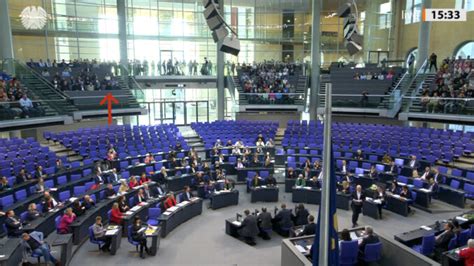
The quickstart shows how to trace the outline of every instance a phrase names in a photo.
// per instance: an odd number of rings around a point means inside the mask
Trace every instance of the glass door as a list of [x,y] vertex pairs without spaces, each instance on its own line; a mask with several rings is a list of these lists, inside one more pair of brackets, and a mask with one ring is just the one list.
[[161,102],[160,104],[162,109],[161,114],[162,115],[161,118],[162,123],[175,123],[175,119],[176,115],[174,103],[172,102]]
[[189,124],[197,122],[197,102],[186,102],[186,124],[189,125]]
[[177,125],[185,125],[186,123],[186,108],[185,102],[174,102],[175,121],[174,123]]
[[197,105],[197,116],[198,122],[209,122],[209,103],[208,101],[204,101],[202,102],[198,102]]

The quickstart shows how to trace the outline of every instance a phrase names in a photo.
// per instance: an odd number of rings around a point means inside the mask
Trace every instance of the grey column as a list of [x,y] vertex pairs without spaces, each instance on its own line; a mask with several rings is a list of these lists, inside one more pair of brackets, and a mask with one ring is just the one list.
[[317,108],[319,105],[320,80],[320,66],[321,62],[320,53],[320,13],[322,9],[322,0],[313,0],[312,5],[312,28],[311,51],[311,82],[310,99],[309,108],[310,120],[317,120]]
[[[222,45],[221,41],[217,43],[217,61],[216,65],[217,69],[217,106],[217,120],[225,120],[225,82],[224,69],[225,65],[224,58],[224,53],[219,50]],[[224,0],[219,0],[219,10],[224,18]]]
[[0,53],[1,59],[11,59],[7,60],[5,70],[10,74],[14,75],[14,69],[12,59],[14,59],[13,47],[12,38],[12,31],[10,21],[8,4],[8,0],[0,0]]
[[[425,22],[421,21],[421,11],[420,14],[420,26],[419,30],[418,49],[418,56],[416,66],[416,70],[418,70],[422,65],[424,61],[428,58],[429,48],[430,38],[431,22]],[[424,0],[422,8],[431,8],[431,0]]]
[[127,37],[127,12],[126,7],[125,0],[117,0],[117,8],[118,24],[119,38],[120,58],[120,62],[124,68],[128,68],[128,58]]

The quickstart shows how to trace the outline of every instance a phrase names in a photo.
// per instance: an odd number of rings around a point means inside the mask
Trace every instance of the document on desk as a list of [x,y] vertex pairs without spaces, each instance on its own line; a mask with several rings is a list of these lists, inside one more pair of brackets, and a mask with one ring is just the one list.
[[135,212],[139,210],[141,206],[137,206],[139,205],[132,207],[130,210],[130,211]]
[[470,219],[463,218],[465,217],[457,216],[456,219],[457,220],[461,222],[466,222]]
[[167,211],[172,212],[176,211],[178,208],[177,206],[173,206],[173,207],[168,208]]
[[48,190],[53,191],[57,191],[59,189],[55,188],[51,188]]
[[107,228],[107,230],[111,230],[118,229],[118,226],[116,225],[109,225]]
[[422,225],[424,226],[420,226],[421,229],[428,231],[432,230],[432,228],[428,226]]
[[105,234],[106,236],[110,236],[115,235],[118,231],[118,229],[115,229],[111,230],[107,230]]
[[400,197],[400,195],[394,194],[393,193],[392,197],[399,199]]
[[377,204],[382,204],[382,201],[379,199],[373,200],[373,202]]
[[261,188],[267,188],[267,186],[266,185],[262,185]]
[[231,223],[237,226],[241,226],[241,222],[237,221],[234,221]]
[[77,200],[77,198],[76,197],[72,197],[68,199],[70,200],[68,201],[73,202]]
[[426,193],[429,193],[431,191],[425,188],[421,188],[418,190]]
[[351,239],[358,239],[358,237],[355,232],[350,232]]
[[171,214],[173,212],[167,211],[163,212],[162,214],[167,216]]
[[182,207],[183,207],[187,205],[188,203],[189,205],[189,201],[184,201],[179,203],[175,206]]
[[304,189],[311,190],[313,188],[309,186],[305,186]]
[[191,202],[194,202],[199,200],[201,198],[197,197],[193,197],[192,199],[191,197]]
[[130,211],[125,212],[125,215],[128,216],[132,215],[134,212],[130,210]]
[[150,236],[154,234],[156,230],[157,229],[152,228],[148,228],[145,232],[146,237],[147,236]]
[[306,253],[307,253],[306,249],[300,245],[295,245],[296,249],[300,252],[305,254]]

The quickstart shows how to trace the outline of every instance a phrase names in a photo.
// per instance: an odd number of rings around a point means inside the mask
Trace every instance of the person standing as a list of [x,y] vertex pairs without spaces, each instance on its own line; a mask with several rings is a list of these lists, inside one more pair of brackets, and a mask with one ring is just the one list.
[[438,71],[437,66],[437,55],[434,53],[432,53],[429,58],[429,70],[430,72],[433,66],[436,72]]
[[356,185],[356,191],[352,193],[352,198],[351,207],[353,212],[352,217],[352,226],[353,228],[359,225],[357,223],[360,214],[362,210],[363,201],[365,200],[365,196],[360,185]]
[[267,230],[271,230],[272,228],[272,217],[265,207],[264,208],[263,206],[262,211],[258,216],[258,225],[260,232],[261,237],[265,240],[267,240],[271,239],[267,232]]
[[238,232],[241,236],[245,238],[245,242],[251,246],[255,246],[256,244],[254,238],[258,235],[259,231],[257,222],[257,218],[253,215],[251,215],[249,210],[245,210],[244,213],[246,216],[241,224],[240,228]]

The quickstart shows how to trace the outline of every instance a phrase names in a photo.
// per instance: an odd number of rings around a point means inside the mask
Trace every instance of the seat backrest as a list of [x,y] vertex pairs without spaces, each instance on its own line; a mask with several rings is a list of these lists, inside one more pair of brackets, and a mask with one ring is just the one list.
[[89,232],[89,237],[91,242],[93,243],[97,242],[96,241],[93,230],[93,225],[92,225],[88,228]]
[[358,240],[353,240],[351,241],[341,241],[340,246],[341,249],[340,254],[340,263],[343,264],[354,264],[357,262],[358,252]]
[[365,245],[364,260],[367,262],[372,262],[380,260],[381,256],[382,243],[380,241],[379,243],[369,244]]
[[425,255],[429,255],[433,253],[434,252],[435,242],[435,235],[433,234],[429,234],[431,235],[424,236],[422,240],[422,242],[421,253]]
[[448,250],[452,250],[452,249],[456,248],[457,244],[457,236],[455,235],[450,241],[448,245]]
[[70,198],[70,191],[62,191],[64,192],[60,192],[59,195],[59,199],[62,203],[63,202]]
[[452,179],[450,185],[452,188],[457,189],[459,188],[460,184],[460,182],[458,180]]
[[61,218],[61,215],[58,215],[55,219],[55,224],[56,230],[59,230],[59,226]]
[[161,209],[159,208],[149,208],[149,219],[154,219],[158,218],[161,214]]
[[464,246],[466,245],[468,240],[470,237],[470,229],[465,229],[459,233],[458,242],[458,246]]

